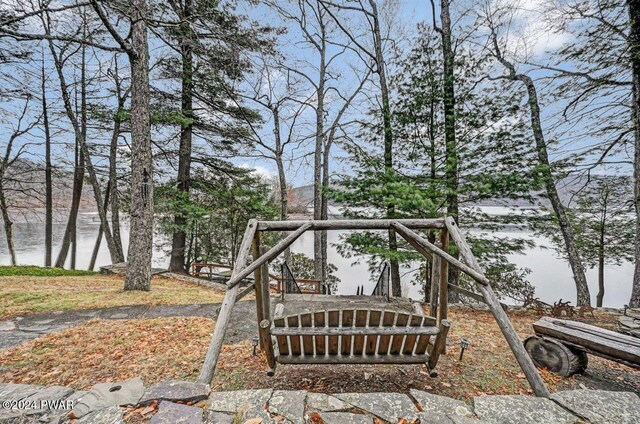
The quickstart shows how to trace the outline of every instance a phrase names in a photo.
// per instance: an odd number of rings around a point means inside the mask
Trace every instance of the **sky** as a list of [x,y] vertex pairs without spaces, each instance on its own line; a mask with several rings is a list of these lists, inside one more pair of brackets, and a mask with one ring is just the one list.
[[[516,56],[524,50],[521,41],[524,35],[529,42],[528,51],[534,59],[543,62],[547,59],[545,53],[549,49],[556,48],[569,41],[566,34],[549,32],[539,12],[546,0],[522,0],[520,12],[516,14],[514,24],[509,39],[510,52]],[[426,0],[395,0],[395,5],[393,38],[400,43],[402,49],[406,50],[411,47],[411,38],[415,31],[416,25],[421,22],[432,23],[431,3]],[[287,164],[290,184],[297,186],[311,183],[311,157],[307,154],[312,147],[308,139],[302,146],[293,146],[286,152],[289,159]],[[298,42],[301,33],[289,25],[290,34],[283,36],[285,43],[282,50],[286,58],[291,61],[316,63],[315,56],[309,47]],[[349,68],[348,63],[357,63],[355,56],[344,54],[333,69],[340,74],[335,83],[337,87],[347,91],[357,83],[356,76]],[[271,161],[261,158],[238,157],[231,159],[235,164],[256,169],[259,174],[268,177],[275,173],[275,164]],[[0,132],[7,134],[15,124],[15,117],[23,105],[4,103],[4,112],[0,119]],[[276,15],[262,6],[248,6],[244,10],[250,18],[264,24],[278,22]],[[42,142],[42,132],[37,129],[23,139],[31,144],[27,147],[34,157],[41,157],[43,152]],[[344,153],[338,145],[334,150],[332,168],[335,173],[349,172],[350,164],[343,162]],[[52,87],[48,94],[49,100],[54,106],[61,107],[60,96],[55,88],[57,83],[51,62],[47,61],[47,66]],[[273,124],[267,111],[262,110],[266,122],[259,132],[267,140],[272,136]],[[552,118],[557,112],[559,106],[553,105],[543,109],[545,120]],[[335,109],[331,104],[340,105],[339,101],[329,94],[329,120]],[[62,131],[54,136],[60,143],[67,142],[72,138],[70,134],[64,135]],[[60,124],[61,131],[65,128],[65,116],[56,116],[55,121]],[[313,114],[310,109],[304,115],[304,121],[312,122]],[[34,116],[38,114],[36,101],[32,101],[30,108]],[[37,82],[39,69],[31,69],[33,80]],[[152,43],[151,50],[156,53],[163,48]],[[537,71],[534,75],[543,79],[548,73]],[[121,71],[126,74],[126,61],[123,57]],[[352,113],[363,116],[357,106],[352,109]],[[561,157],[565,152],[552,152],[552,157]],[[502,0],[494,0],[493,7],[500,7]],[[95,96],[109,96],[107,92],[97,92]],[[308,94],[312,88],[306,87],[300,91]],[[453,15],[455,20],[458,13],[454,3]],[[583,144],[593,143],[593,140],[584,139]],[[11,73],[11,68],[5,66],[4,72]],[[97,67],[96,63],[90,61],[90,71],[92,66]],[[162,138],[164,134],[156,133],[155,137]],[[307,130],[299,136],[309,136]],[[365,44],[369,40],[359,40]],[[464,20],[456,24],[465,24]],[[543,97],[543,104],[547,101]],[[62,156],[69,155],[63,152]]]

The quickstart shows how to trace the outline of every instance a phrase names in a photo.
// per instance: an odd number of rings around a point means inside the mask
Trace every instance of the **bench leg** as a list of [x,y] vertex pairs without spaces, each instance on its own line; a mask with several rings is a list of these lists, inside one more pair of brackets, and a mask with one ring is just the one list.
[[276,362],[275,358],[273,342],[270,331],[271,323],[269,320],[265,319],[260,322],[259,329],[260,340],[266,356],[267,362],[269,369],[267,372],[267,376],[272,376],[275,374]]
[[440,354],[444,351],[446,344],[447,335],[449,331],[451,325],[449,321],[444,318],[440,323],[439,327],[439,331],[436,337],[430,354],[429,359],[426,365],[430,376],[432,377],[436,377],[437,373],[435,369],[439,359]]

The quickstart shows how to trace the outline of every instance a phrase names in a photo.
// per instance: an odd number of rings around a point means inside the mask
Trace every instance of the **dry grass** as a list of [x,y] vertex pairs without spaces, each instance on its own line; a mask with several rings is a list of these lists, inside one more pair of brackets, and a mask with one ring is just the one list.
[[150,292],[124,292],[123,287],[123,279],[119,276],[110,276],[97,275],[80,277],[58,276],[51,277],[19,276],[0,277],[0,320],[20,315],[58,310],[97,308],[131,305],[159,305],[221,302],[223,297],[221,292],[189,283],[154,276]]
[[[278,366],[275,377],[266,377],[266,364],[262,355],[253,356],[250,341],[224,346],[212,386],[214,390],[231,390],[269,387],[290,390],[302,389],[321,392],[364,392],[387,391],[405,392],[414,388],[466,400],[478,395],[531,393],[527,382],[490,314],[480,311],[455,309],[450,311],[449,317],[453,324],[447,355],[442,357],[438,367],[440,374],[436,379],[429,378],[423,366],[401,365]],[[118,380],[138,375],[148,384],[169,378],[192,380],[196,379],[210,339],[212,321],[201,318],[164,318],[121,321],[95,321],[29,342],[0,354],[0,381],[68,385],[80,390],[100,381]],[[581,387],[608,388],[640,391],[640,372],[616,363],[591,356],[588,375],[563,378],[544,371],[542,375],[552,391]],[[510,313],[515,328],[522,338],[531,334],[531,323],[537,319],[534,313]],[[459,362],[459,343],[461,335],[473,343]],[[614,318],[603,315],[597,322],[607,324]],[[605,384],[618,384],[614,388]]]

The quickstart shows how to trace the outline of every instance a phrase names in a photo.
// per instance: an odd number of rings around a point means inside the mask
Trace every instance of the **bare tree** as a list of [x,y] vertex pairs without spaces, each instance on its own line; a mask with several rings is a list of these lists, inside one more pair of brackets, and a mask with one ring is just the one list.
[[35,127],[41,123],[39,118],[30,122],[26,122],[29,118],[27,113],[29,109],[29,95],[25,95],[24,105],[17,119],[16,127],[6,141],[6,145],[5,150],[0,162],[0,212],[2,216],[4,228],[10,261],[13,266],[17,265],[17,261],[13,237],[13,222],[10,213],[6,194],[10,185],[13,192],[22,191],[22,182],[19,175],[22,171],[17,171],[12,173],[10,168],[18,162],[21,156],[26,151],[27,143],[23,144],[17,151],[14,149],[16,140],[28,133]]
[[547,196],[555,213],[565,245],[569,262],[572,269],[577,292],[577,305],[590,305],[591,301],[583,263],[576,242],[574,232],[565,207],[560,200],[553,173],[541,120],[541,115],[536,84],[530,76],[517,70],[513,62],[505,57],[497,34],[500,24],[495,20],[507,18],[512,11],[506,9],[501,11],[501,15],[494,13],[488,5],[484,14],[485,23],[490,30],[489,41],[489,52],[504,68],[506,73],[500,77],[512,81],[521,83],[527,91],[530,116],[530,122],[539,164],[539,171],[543,180]]
[[628,38],[630,51],[633,85],[633,104],[632,108],[634,128],[634,146],[635,150],[634,157],[634,202],[636,214],[635,262],[633,285],[629,305],[633,307],[640,307],[640,0],[627,0],[630,22],[630,32]]
[[[341,31],[350,39],[353,44],[367,59],[373,63],[372,69],[378,76],[379,87],[381,99],[380,108],[382,116],[384,145],[384,169],[386,174],[392,175],[394,171],[393,156],[393,147],[394,143],[390,102],[390,90],[386,72],[386,65],[383,48],[383,41],[379,11],[375,0],[368,0],[368,8],[364,6],[364,2],[360,2],[356,5],[346,4],[339,4],[324,0],[320,0],[323,7],[332,18]],[[355,34],[345,26],[341,19],[332,9],[355,11],[360,12],[365,19],[371,31],[370,35],[372,47],[368,47],[360,42]],[[392,290],[394,296],[401,296],[401,290],[399,264],[395,254],[390,261],[391,268]],[[398,247],[396,234],[393,229],[389,229],[388,236],[389,251],[397,253]],[[395,206],[391,203],[387,207],[386,214],[387,218],[395,218]]]
[[[261,54],[260,59],[261,63],[257,69],[255,81],[251,85],[251,93],[242,96],[268,111],[273,128],[273,137],[264,136],[251,120],[246,119],[251,131],[251,139],[258,148],[256,153],[249,155],[269,160],[275,163],[277,170],[278,192],[278,200],[280,207],[280,220],[287,220],[289,212],[289,187],[286,170],[287,166],[287,151],[291,146],[300,144],[308,138],[302,134],[301,127],[305,124],[303,117],[306,110],[313,107],[312,100],[316,93],[315,86],[312,90],[304,83],[311,78],[301,76],[297,73],[291,73],[289,68],[283,62],[281,57],[268,58]],[[290,262],[290,250],[288,247],[284,252],[285,261]],[[285,238],[288,232],[282,232],[281,238]]]
[[42,55],[41,80],[41,85],[42,91],[41,95],[43,123],[45,139],[45,263],[45,267],[50,267],[52,262],[52,243],[53,221],[53,204],[52,181],[51,143],[51,136],[48,113],[48,107],[46,95],[46,79],[45,58],[44,51]]
[[[78,149],[80,150],[78,168],[86,168],[93,190],[99,217],[105,236],[111,257],[114,263],[123,261],[122,253],[118,251],[112,236],[104,204],[103,197],[96,170],[93,163],[92,156],[87,144],[86,87],[85,66],[85,45],[81,43],[81,110],[79,119],[71,100],[71,95],[64,70],[64,65],[68,57],[62,56],[69,45],[59,50],[56,46],[52,37],[49,37],[47,41],[50,53],[55,65],[66,114],[72,126]],[[75,216],[73,222],[68,224],[60,254],[56,262],[56,266],[60,267],[64,266],[68,244],[73,241],[74,247],[72,254],[72,268],[75,268],[75,220]],[[78,212],[81,190],[81,183],[74,184],[74,198],[72,204],[72,214],[75,210],[76,217]],[[49,14],[46,12],[41,15],[43,25],[45,29],[45,34],[51,34],[51,20]],[[83,180],[84,171],[79,171],[73,176]],[[80,30],[86,32],[83,27],[87,25],[86,14],[83,14],[83,25]],[[66,241],[67,249],[63,249]]]

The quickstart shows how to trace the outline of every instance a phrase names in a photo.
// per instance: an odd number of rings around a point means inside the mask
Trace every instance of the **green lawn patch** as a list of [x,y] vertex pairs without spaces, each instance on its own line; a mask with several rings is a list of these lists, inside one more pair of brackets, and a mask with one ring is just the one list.
[[93,271],[81,270],[70,270],[59,268],[44,268],[36,266],[0,266],[0,276],[77,276],[96,275],[97,273]]

